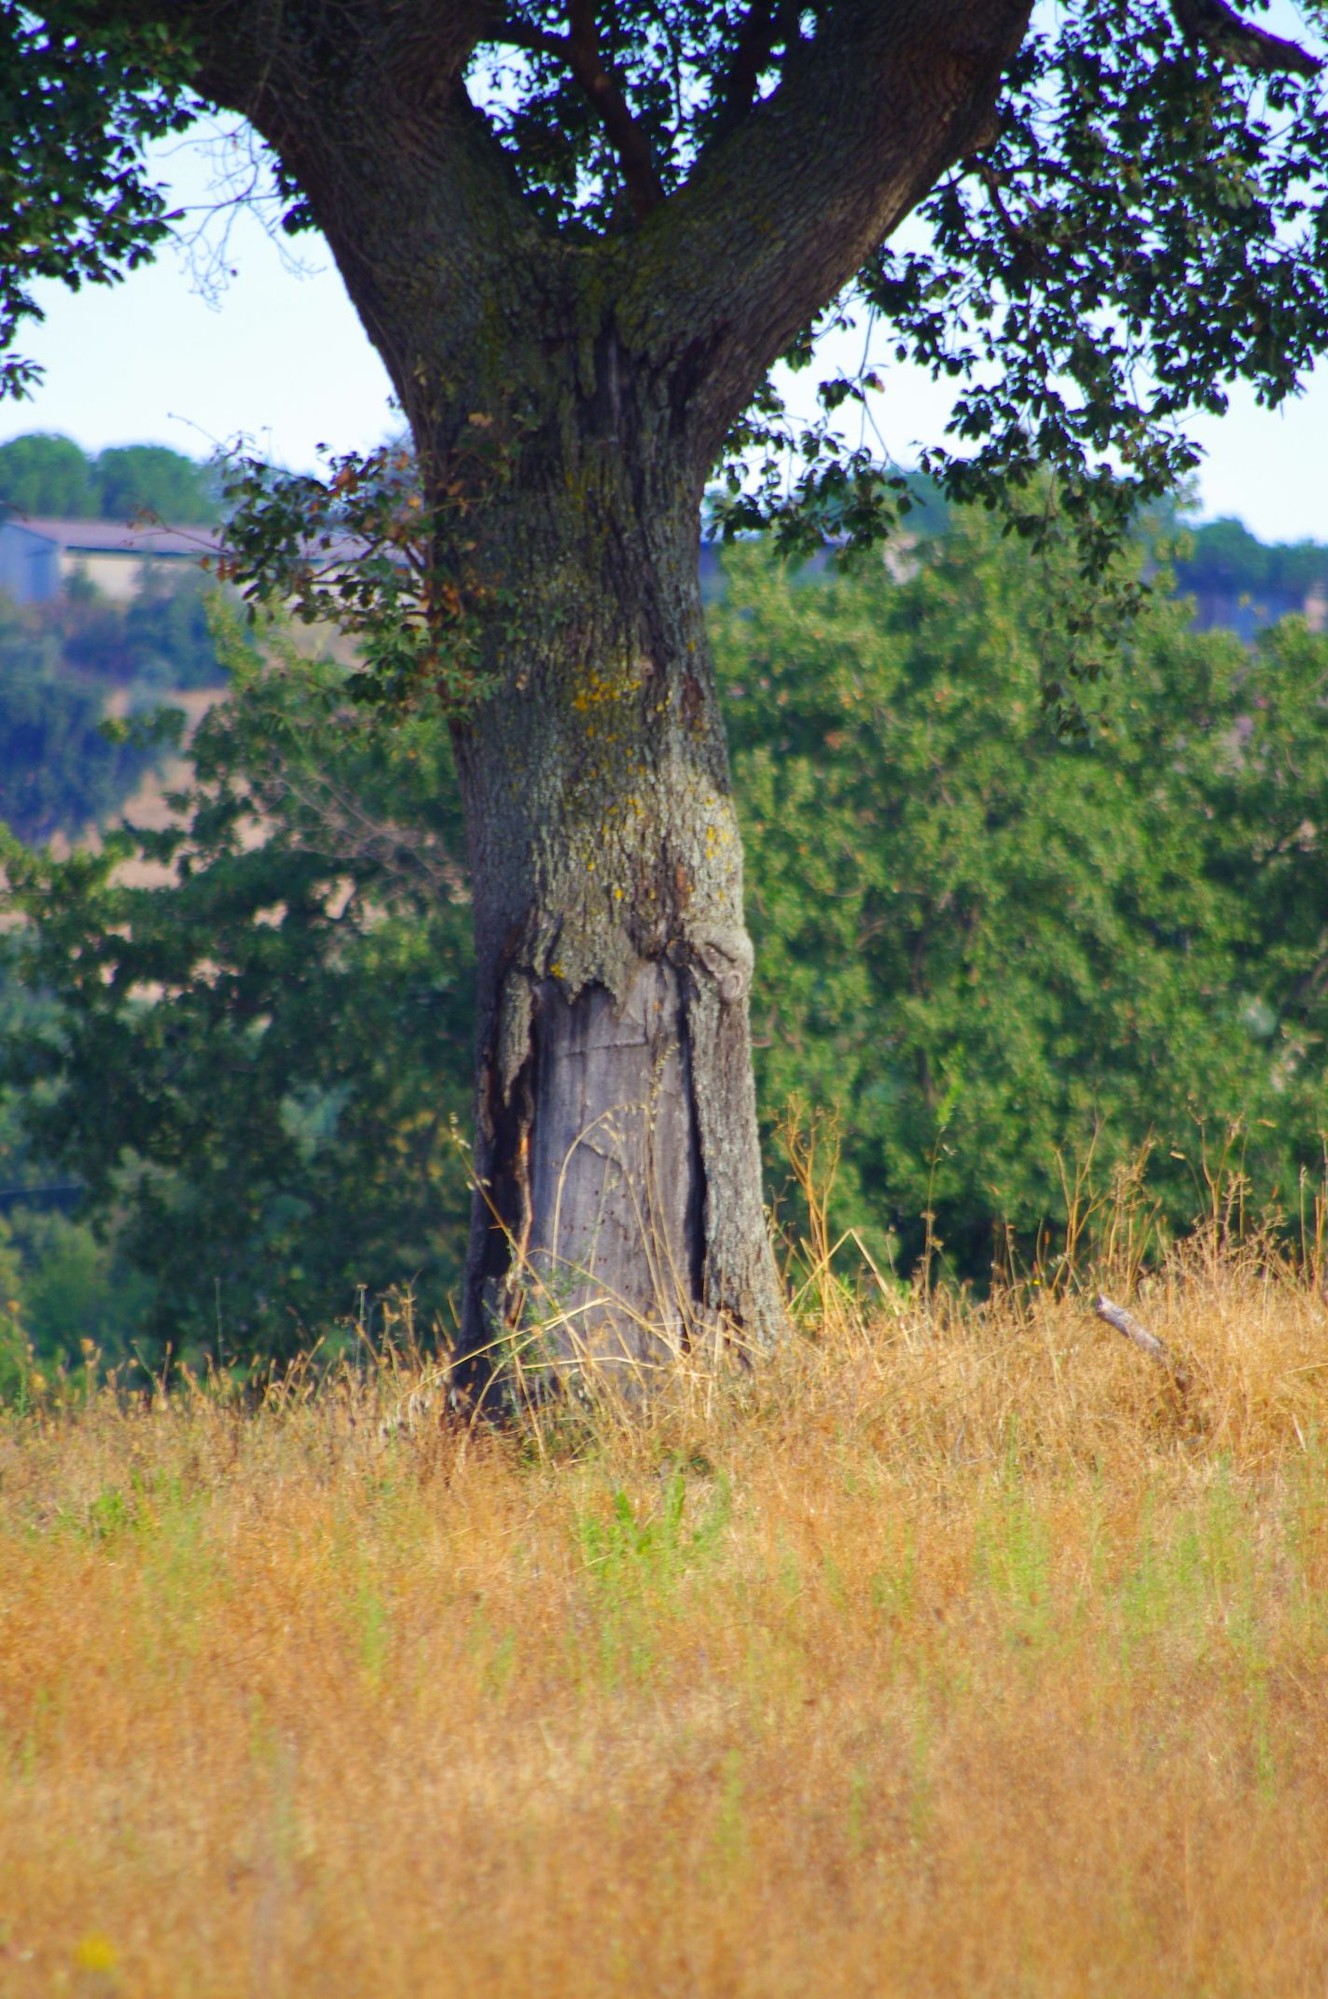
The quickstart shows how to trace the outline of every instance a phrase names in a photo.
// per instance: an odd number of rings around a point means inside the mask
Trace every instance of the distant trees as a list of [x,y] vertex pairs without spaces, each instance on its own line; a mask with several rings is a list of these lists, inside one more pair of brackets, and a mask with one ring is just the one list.
[[[1058,740],[1039,696],[1082,611],[1078,575],[961,512],[900,581],[875,562],[849,576],[789,574],[755,548],[735,551],[711,626],[748,860],[748,919],[760,950],[752,1003],[760,1105],[767,1139],[790,1093],[839,1112],[845,1141],[840,1213],[911,1270],[929,1208],[953,1269],[981,1279],[1007,1222],[1031,1255],[1040,1226],[1065,1214],[1057,1150],[1072,1164],[1094,1147],[1097,1185],[1153,1141],[1146,1183],[1166,1225],[1182,1228],[1205,1202],[1204,1153],[1245,1165],[1255,1202],[1297,1203],[1300,1170],[1321,1171],[1328,1025],[1328,936],[1322,890],[1328,767],[1328,642],[1294,619],[1247,650],[1228,634],[1190,631],[1188,606],[1154,596],[1093,699],[1087,735]],[[116,836],[102,855],[9,852],[10,907],[24,914],[22,988],[48,1000],[9,1031],[3,1073],[25,1100],[32,1155],[87,1183],[89,1207],[155,1289],[139,1330],[159,1343],[278,1353],[303,1344],[395,1282],[416,1287],[423,1321],[447,1317],[464,1250],[471,1015],[468,893],[455,771],[443,720],[419,715],[392,727],[348,698],[345,670],[280,648],[270,666],[228,647],[235,685],[195,738],[197,774],[174,832]],[[156,867],[156,886],[120,872],[125,860]]]
[[[1300,608],[1315,592],[1328,598],[1328,546],[1310,541],[1276,544],[1264,544],[1239,521],[1225,517],[1189,532],[1174,566],[1178,585],[1198,596],[1203,623],[1236,623],[1247,629],[1273,622],[1287,611]],[[1249,606],[1242,617],[1241,605]]]
[[0,507],[30,515],[63,518],[104,518],[124,522],[145,511],[173,525],[215,522],[219,513],[219,493],[210,469],[165,446],[139,444],[110,448],[90,457],[70,438],[50,433],[29,433],[0,445]]
[[[217,585],[191,566],[183,574],[147,575],[130,602],[113,601],[77,574],[51,603],[18,607],[0,595],[0,820],[26,842],[40,842],[56,832],[74,835],[118,809],[151,759],[147,748],[109,740],[102,729],[107,696],[118,689],[134,708],[151,702],[164,691],[215,685],[224,678],[208,622],[207,603]],[[91,458],[72,439],[33,432],[0,445],[0,508],[37,516],[128,520],[146,511],[174,525],[217,519],[218,501],[210,470],[161,445],[114,446]]]
[[20,612],[0,598],[0,819],[25,841],[40,842],[56,832],[75,834],[114,811],[133,788],[150,758],[147,749],[109,740],[102,728],[108,688],[64,670],[62,634],[54,620]]
[[61,599],[36,614],[35,625],[47,625],[57,633],[63,661],[71,671],[88,677],[105,690],[109,682],[144,695],[218,685],[226,678],[209,619],[209,605],[217,593],[217,583],[198,568],[189,565],[181,571],[147,575],[129,601],[113,601],[77,578]]
[[[4,859],[14,905],[30,915],[21,983],[56,1006],[10,1037],[4,1071],[24,1099],[33,1153],[86,1181],[90,1211],[113,1226],[122,1255],[155,1281],[140,1332],[150,1342],[248,1355],[291,1352],[394,1284],[414,1285],[437,1311],[459,1277],[468,1197],[465,1158],[453,1125],[470,1113],[469,917],[455,777],[446,729],[435,719],[389,728],[345,697],[346,670],[280,647],[265,669],[233,634],[231,697],[207,715],[191,744],[196,777],[171,831],[111,835],[100,853],[76,852],[65,862],[11,845]],[[123,877],[124,861],[146,862],[158,885]]]
[[69,438],[53,434],[35,433],[17,437],[0,446],[0,504],[10,511],[61,518],[90,518],[99,512],[90,462],[78,445]]
[[16,607],[0,594],[0,820],[25,842],[38,843],[58,832],[74,837],[116,813],[157,753],[140,731],[135,741],[104,728],[108,698],[115,693],[132,716],[155,707],[164,692],[218,685],[225,677],[208,619],[208,604],[218,586],[192,568],[182,575],[147,580],[129,602],[113,601],[79,578],[51,604]]
[[167,523],[183,525],[216,521],[219,515],[219,491],[210,469],[169,448],[157,445],[138,444],[104,449],[93,462],[93,480],[103,518],[126,520],[141,512],[151,512]]

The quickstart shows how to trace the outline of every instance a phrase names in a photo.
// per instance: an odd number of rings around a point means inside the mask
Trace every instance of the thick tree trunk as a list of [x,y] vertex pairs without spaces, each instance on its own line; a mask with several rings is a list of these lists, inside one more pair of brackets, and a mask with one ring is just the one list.
[[477,1171],[462,1340],[471,1355],[521,1352],[528,1367],[592,1359],[633,1377],[706,1337],[765,1346],[783,1322],[763,1204],[747,1017],[752,954],[743,919],[741,852],[698,590],[696,486],[659,466],[629,463],[612,406],[592,418],[590,437],[551,463],[530,451],[493,526],[492,562],[502,581],[490,617],[497,689],[456,735],[470,835],[479,976]]
[[199,35],[198,87],[252,120],[307,197],[410,420],[429,499],[439,510],[437,624],[473,616],[490,688],[456,733],[471,845],[479,966],[478,1178],[463,1325],[465,1347],[479,1355],[534,1327],[552,1357],[654,1360],[713,1330],[763,1345],[783,1320],[764,1220],[746,1016],[752,952],[743,926],[740,853],[696,585],[696,524],[704,478],[768,368],[952,163],[990,139],[1001,74],[1027,30],[1028,0],[834,0],[789,51],[777,89],[735,93],[729,132],[704,144],[685,182],[630,232],[552,228],[465,83],[472,55],[498,32],[503,11],[474,0],[206,5],[173,6]]

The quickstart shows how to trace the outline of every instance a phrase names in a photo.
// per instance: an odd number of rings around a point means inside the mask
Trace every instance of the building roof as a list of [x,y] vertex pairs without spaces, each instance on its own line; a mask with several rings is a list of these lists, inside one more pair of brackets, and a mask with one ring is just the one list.
[[156,524],[27,516],[13,511],[0,522],[0,527],[17,527],[70,554],[118,554],[144,556],[186,556],[198,559],[218,553],[222,540],[218,529],[202,525],[175,528]]

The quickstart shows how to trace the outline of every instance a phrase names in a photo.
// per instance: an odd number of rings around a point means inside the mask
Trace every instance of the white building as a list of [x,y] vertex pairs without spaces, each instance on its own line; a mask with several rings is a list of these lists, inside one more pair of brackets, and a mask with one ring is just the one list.
[[115,601],[131,600],[143,583],[156,576],[166,578],[217,554],[221,543],[218,531],[204,526],[181,528],[96,521],[37,518],[14,514],[0,521],[0,590],[21,604],[47,602],[73,578],[81,576]]

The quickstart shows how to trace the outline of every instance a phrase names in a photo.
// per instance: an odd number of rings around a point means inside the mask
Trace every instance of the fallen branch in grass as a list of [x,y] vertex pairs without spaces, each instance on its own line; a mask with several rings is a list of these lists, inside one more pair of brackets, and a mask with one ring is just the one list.
[[1094,1307],[1097,1315],[1170,1373],[1179,1392],[1185,1395],[1189,1386],[1189,1373],[1176,1359],[1166,1344],[1123,1307],[1116,1304],[1103,1294],[1098,1294]]

